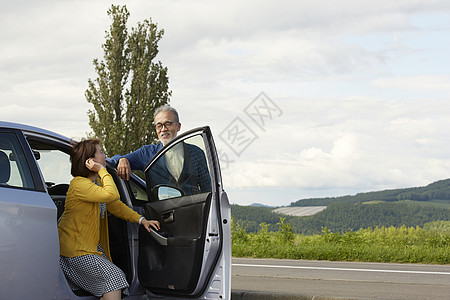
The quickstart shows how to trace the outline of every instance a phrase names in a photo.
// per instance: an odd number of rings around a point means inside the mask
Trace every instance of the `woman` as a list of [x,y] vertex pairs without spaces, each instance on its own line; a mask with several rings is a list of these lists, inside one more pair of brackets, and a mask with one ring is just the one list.
[[104,300],[113,299],[121,299],[122,289],[127,289],[128,285],[124,272],[112,263],[109,250],[107,219],[107,211],[124,220],[142,224],[149,232],[151,225],[154,229],[159,230],[159,222],[152,220],[147,220],[119,200],[119,194],[112,177],[105,168],[106,157],[101,148],[97,139],[89,139],[80,142],[73,146],[70,157],[72,165],[71,172],[74,177],[71,182],[66,199],[64,212],[58,225],[60,244],[60,261],[62,269],[70,284],[83,289]]

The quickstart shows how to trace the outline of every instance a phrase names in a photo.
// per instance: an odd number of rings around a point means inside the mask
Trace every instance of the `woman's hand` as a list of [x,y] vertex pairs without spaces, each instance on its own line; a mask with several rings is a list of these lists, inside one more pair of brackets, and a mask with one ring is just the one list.
[[150,232],[150,226],[154,228],[157,232],[160,228],[160,225],[158,221],[154,220],[148,220],[144,218],[143,220],[142,218],[141,224],[145,227],[148,232]]
[[85,164],[87,168],[91,171],[96,172],[98,173],[101,169],[106,168],[103,165],[97,162],[92,158],[88,158],[90,159],[87,159]]

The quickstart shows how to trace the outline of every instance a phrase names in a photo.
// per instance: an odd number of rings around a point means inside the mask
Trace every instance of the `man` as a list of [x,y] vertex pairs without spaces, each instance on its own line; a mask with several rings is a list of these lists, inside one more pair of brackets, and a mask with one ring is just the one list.
[[[211,190],[210,178],[205,156],[203,151],[196,146],[184,143],[179,143],[166,152],[156,164],[151,173],[152,177],[151,187],[153,187],[158,184],[165,184],[174,185],[183,190],[185,194],[191,194]],[[154,114],[154,121],[156,130],[160,143],[153,145],[145,145],[139,149],[123,156],[117,155],[110,159],[117,167],[118,175],[125,180],[129,180],[131,174],[131,170],[139,170],[144,171],[148,163],[157,152],[176,137],[181,128],[178,112],[172,107],[167,105],[157,108]]]
[[164,106],[157,108],[154,114],[154,121],[158,138],[159,138],[160,143],[153,145],[145,145],[137,150],[125,155],[116,155],[110,159],[117,167],[118,175],[125,180],[129,180],[131,174],[131,170],[139,170],[143,171],[150,160],[163,146],[167,144],[176,137],[181,128],[181,124],[179,121],[178,113],[175,109],[168,105],[164,105]]

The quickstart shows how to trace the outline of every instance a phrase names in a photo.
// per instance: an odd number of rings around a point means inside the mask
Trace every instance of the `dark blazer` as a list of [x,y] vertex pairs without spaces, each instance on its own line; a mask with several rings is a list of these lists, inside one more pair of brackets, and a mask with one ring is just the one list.
[[204,152],[197,146],[190,144],[182,143],[184,154],[184,162],[181,174],[178,180],[174,178],[167,168],[165,160],[165,156],[160,157],[151,168],[149,171],[151,189],[160,184],[175,186],[181,189],[185,195],[199,194],[198,193],[211,191],[211,180]]

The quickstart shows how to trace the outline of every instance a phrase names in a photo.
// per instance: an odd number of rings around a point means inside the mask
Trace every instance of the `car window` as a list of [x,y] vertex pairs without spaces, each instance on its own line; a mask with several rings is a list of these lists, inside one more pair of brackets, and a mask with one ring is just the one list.
[[151,192],[151,200],[159,200],[208,192],[211,192],[211,179],[203,137],[199,134],[172,145],[164,154],[158,158],[146,172],[146,176]]
[[[41,171],[50,194],[65,194],[69,184],[72,179],[71,168],[70,155],[59,148],[58,146],[47,144],[41,141],[29,140],[30,145],[35,155],[36,159]],[[64,190],[60,192],[56,190],[59,189]]]
[[0,132],[0,186],[5,187],[14,187],[30,189],[35,189],[28,163],[24,154],[24,152],[15,134],[11,133]]

